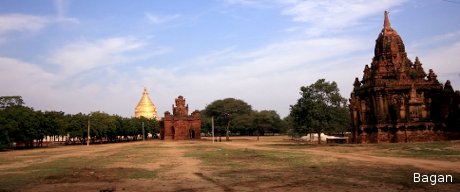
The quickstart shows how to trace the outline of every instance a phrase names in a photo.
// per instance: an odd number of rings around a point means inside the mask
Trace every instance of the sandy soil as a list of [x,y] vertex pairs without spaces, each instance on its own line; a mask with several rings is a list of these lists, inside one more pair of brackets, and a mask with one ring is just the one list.
[[[91,180],[82,182],[58,183],[46,183],[38,185],[21,186],[16,190],[28,192],[31,191],[98,191],[104,189],[108,191],[284,191],[288,189],[291,191],[305,191],[305,188],[301,188],[294,186],[287,186],[283,185],[276,187],[269,183],[264,188],[264,184],[259,184],[255,186],[246,185],[245,187],[232,186],[225,182],[217,182],[211,178],[211,173],[205,169],[200,164],[200,160],[194,158],[184,157],[186,150],[181,146],[193,144],[212,144],[211,140],[202,139],[201,141],[181,141],[165,142],[157,140],[153,140],[144,142],[128,142],[124,143],[83,146],[64,146],[44,148],[28,150],[16,150],[0,153],[0,158],[3,156],[13,157],[18,160],[34,153],[46,152],[53,155],[44,155],[43,158],[39,158],[22,162],[0,163],[0,176],[7,173],[9,169],[19,168],[52,161],[61,158],[90,156],[102,152],[109,155],[115,152],[119,148],[134,145],[138,145],[147,143],[158,144],[168,148],[168,150],[163,150],[162,155],[156,161],[143,165],[142,168],[154,170],[162,166],[169,166],[169,168],[157,174],[159,179],[150,180],[144,179],[125,179],[114,182]],[[343,153],[327,151],[317,148],[295,149],[271,147],[263,144],[273,144],[273,141],[256,141],[254,137],[249,137],[241,140],[235,140],[228,142],[221,142],[213,144],[223,148],[242,149],[271,150],[295,152],[296,153],[305,153],[335,158],[339,160],[345,159],[375,164],[390,165],[408,165],[429,171],[442,171],[456,173],[460,173],[460,163],[443,161],[410,158],[388,157],[381,157],[357,153]],[[326,189],[313,187],[308,190],[317,191],[334,191],[337,189]],[[385,189],[381,188],[376,191],[388,191]],[[352,188],[352,192],[360,189],[358,188]],[[126,166],[116,164],[115,167],[119,167]]]
[[342,153],[336,152],[326,151],[319,149],[283,149],[275,148],[271,147],[259,146],[258,147],[259,143],[251,142],[242,143],[236,142],[224,142],[223,144],[225,145],[243,149],[249,147],[252,149],[267,150],[275,150],[294,152],[305,152],[323,156],[332,157],[339,159],[340,158],[374,163],[377,164],[405,165],[409,165],[417,167],[422,169],[434,171],[444,171],[451,172],[460,173],[460,163],[456,162],[452,162],[432,160],[418,159],[413,158],[389,157],[381,157],[363,154],[355,153]]
[[[172,165],[171,170],[167,170],[159,173],[160,180],[144,180],[126,179],[115,183],[99,182],[82,182],[50,184],[42,184],[38,186],[28,186],[19,190],[24,192],[49,191],[97,191],[101,190],[114,191],[234,191],[221,183],[214,182],[207,178],[207,173],[199,168],[200,161],[196,159],[183,157],[184,149],[179,148],[187,141],[178,141],[174,142],[167,142],[162,146],[171,148],[170,150],[166,150],[153,166],[142,166],[139,168],[154,169],[164,165]],[[23,156],[33,153],[44,151],[49,154],[54,153],[60,153],[62,154],[52,155],[31,161],[16,162],[4,165],[0,165],[0,171],[17,168],[35,165],[61,158],[78,157],[98,154],[97,153],[103,151],[108,155],[115,153],[117,148],[133,145],[146,144],[141,142],[128,142],[126,143],[109,144],[84,146],[62,146],[54,148],[48,148],[25,150],[16,150],[0,153],[0,157],[2,155],[16,156],[19,160]],[[154,144],[162,141],[155,140],[146,142]],[[8,173],[3,171],[0,175]],[[128,165],[123,167],[130,167]]]

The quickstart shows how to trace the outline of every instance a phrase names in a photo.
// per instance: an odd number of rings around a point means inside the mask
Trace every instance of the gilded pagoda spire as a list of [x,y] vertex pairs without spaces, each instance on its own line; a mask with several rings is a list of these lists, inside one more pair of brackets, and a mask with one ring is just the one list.
[[147,118],[154,118],[158,120],[160,119],[157,115],[157,110],[155,106],[148,96],[147,88],[145,86],[144,89],[143,95],[140,101],[135,109],[135,117],[139,117],[143,116]]

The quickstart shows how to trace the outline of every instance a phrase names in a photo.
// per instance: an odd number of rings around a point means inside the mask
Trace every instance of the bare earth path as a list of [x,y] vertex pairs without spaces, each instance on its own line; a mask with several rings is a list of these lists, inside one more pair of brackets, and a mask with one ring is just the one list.
[[258,146],[264,142],[247,142],[243,143],[239,142],[224,142],[221,144],[235,148],[239,148],[242,149],[247,148],[263,150],[276,150],[294,152],[306,152],[318,155],[330,157],[341,158],[360,161],[369,162],[377,164],[407,165],[408,165],[432,171],[442,171],[460,173],[460,163],[456,162],[452,162],[432,160],[418,159],[398,157],[382,157],[363,154],[353,153],[342,153],[336,152],[326,151],[319,149],[281,149],[273,147]]
[[170,142],[163,145],[166,147],[171,147],[171,149],[167,150],[165,154],[165,157],[160,160],[164,166],[172,166],[170,170],[167,170],[159,174],[161,180],[156,182],[161,186],[161,190],[170,191],[178,191],[187,189],[195,191],[231,191],[231,189],[224,185],[219,183],[214,182],[210,179],[208,179],[208,172],[200,169],[200,160],[197,159],[184,157],[185,150],[180,147],[184,145],[184,141],[177,141],[175,142]]

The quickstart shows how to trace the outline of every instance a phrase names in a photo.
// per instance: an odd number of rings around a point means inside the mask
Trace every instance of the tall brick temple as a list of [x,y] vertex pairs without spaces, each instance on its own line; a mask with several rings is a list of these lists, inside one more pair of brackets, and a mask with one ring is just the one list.
[[169,111],[164,112],[164,117],[162,121],[160,121],[160,140],[176,140],[201,139],[201,116],[198,110],[193,111],[190,116],[188,113],[188,105],[189,104],[185,105],[185,100],[183,96],[179,96],[175,101],[176,106],[172,105],[173,112],[172,116]]
[[437,80],[437,76],[431,68],[427,74],[424,70],[420,61],[417,56],[414,62],[408,59],[404,44],[397,32],[391,27],[387,11],[384,13],[384,26],[376,41],[374,55],[370,66],[365,66],[362,80],[355,78],[353,91],[351,95],[349,107],[352,119],[351,126],[351,142],[358,143],[399,142],[414,142],[456,139],[460,139],[459,117],[460,119],[459,106],[460,91],[454,92],[449,80],[443,85]]

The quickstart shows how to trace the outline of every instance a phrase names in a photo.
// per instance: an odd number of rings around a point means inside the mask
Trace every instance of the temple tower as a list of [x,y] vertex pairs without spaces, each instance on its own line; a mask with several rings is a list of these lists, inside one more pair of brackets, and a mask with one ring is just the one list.
[[374,56],[370,65],[365,65],[362,80],[355,78],[353,91],[350,100],[350,113],[352,117],[351,128],[352,136],[351,140],[358,143],[377,142],[404,142],[427,141],[453,139],[459,137],[458,125],[455,125],[458,120],[458,102],[460,93],[454,93],[449,81],[444,86],[437,80],[437,76],[431,68],[426,75],[418,56],[413,63],[407,56],[404,44],[400,36],[391,26],[387,11],[385,11],[383,28],[377,37],[374,52]]
[[148,93],[146,87],[144,87],[144,90],[143,95],[140,101],[135,109],[135,117],[139,117],[143,116],[150,119],[154,118],[157,120],[159,120],[162,119],[157,116],[157,110],[155,106],[150,99],[148,95]]

